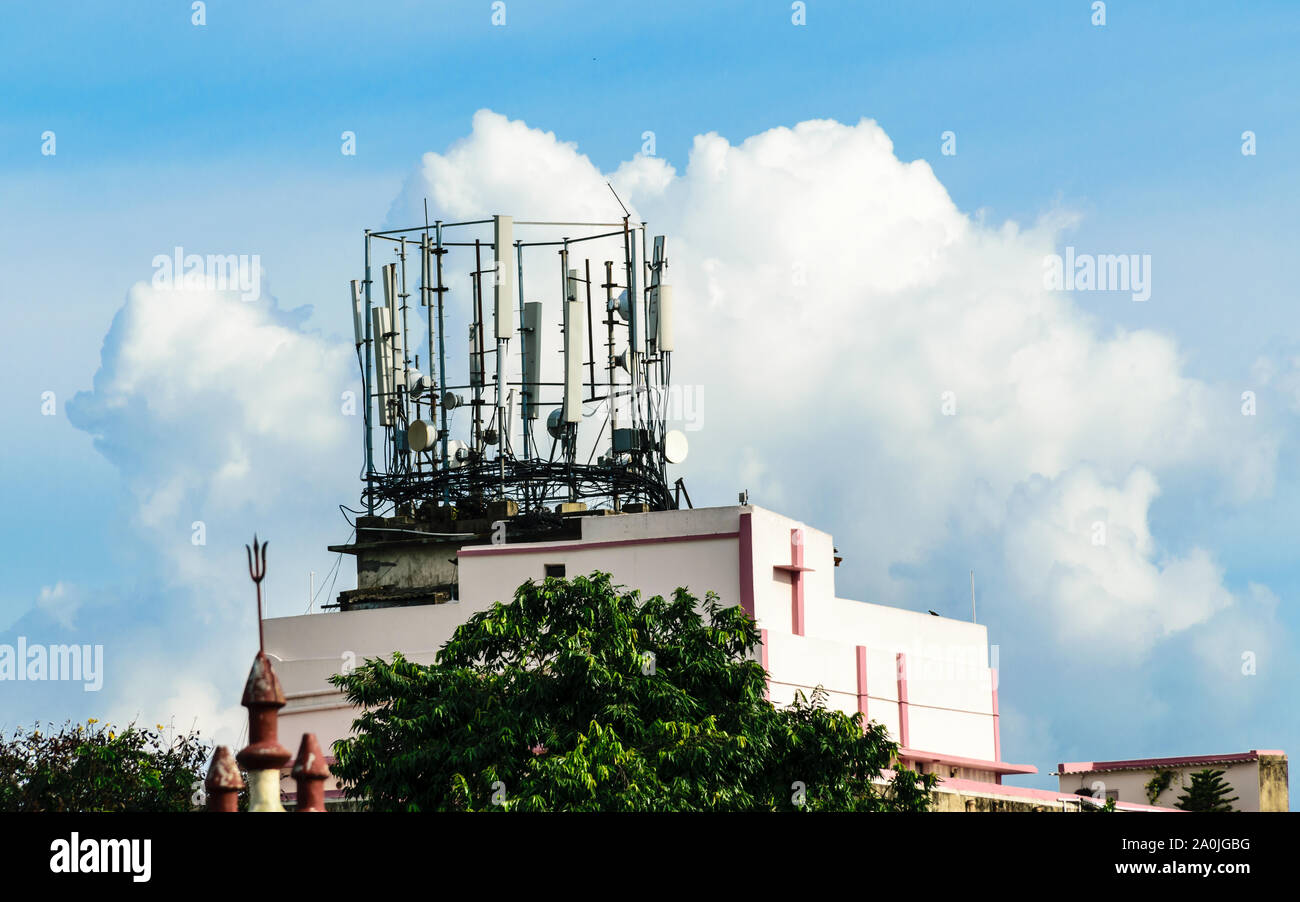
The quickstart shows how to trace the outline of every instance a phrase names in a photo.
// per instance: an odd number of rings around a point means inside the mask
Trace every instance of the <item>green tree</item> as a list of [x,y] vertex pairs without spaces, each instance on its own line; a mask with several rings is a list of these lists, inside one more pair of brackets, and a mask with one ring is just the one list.
[[897,750],[882,726],[826,708],[824,691],[779,709],[765,699],[766,674],[753,657],[761,637],[753,620],[738,607],[722,607],[712,592],[701,606],[685,589],[646,600],[612,585],[608,573],[523,584],[511,603],[498,603],[462,624],[431,665],[419,665],[395,653],[390,663],[377,658],[332,679],[363,712],[354,724],[354,737],[335,742],[335,773],[348,796],[384,810],[663,811],[825,810],[925,810],[936,778],[901,768],[885,779]]
[[167,739],[161,732],[131,725],[120,731],[91,719],[86,725],[66,723],[55,732],[42,732],[38,726],[17,729],[9,736],[0,735],[0,811],[112,812],[191,811],[196,783],[202,780],[210,747],[196,732]]
[[1191,782],[1174,806],[1185,811],[1230,812],[1234,810],[1230,803],[1238,800],[1238,796],[1226,797],[1234,789],[1222,779],[1226,772],[1222,770],[1207,769],[1191,773]]

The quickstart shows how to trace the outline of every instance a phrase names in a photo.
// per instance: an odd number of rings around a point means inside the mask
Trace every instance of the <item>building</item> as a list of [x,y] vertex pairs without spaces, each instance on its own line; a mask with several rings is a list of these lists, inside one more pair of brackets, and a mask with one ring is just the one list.
[[1172,807],[1189,784],[1191,773],[1207,769],[1220,770],[1238,798],[1232,805],[1238,811],[1289,811],[1288,766],[1286,754],[1279,750],[1252,750],[1245,753],[1180,757],[1061,763],[1058,767],[1059,786],[1062,792],[1084,792],[1124,802],[1152,803]]
[[361,518],[356,543],[342,549],[357,556],[359,587],[340,596],[339,612],[270,619],[265,624],[267,649],[282,680],[288,702],[281,714],[290,735],[313,731],[326,745],[347,735],[356,712],[326,679],[354,663],[398,650],[417,662],[429,663],[460,622],[498,600],[509,600],[520,583],[550,575],[574,576],[600,569],[647,595],[668,594],[681,585],[701,596],[709,590],[755,615],[763,635],[763,663],[771,675],[768,692],[776,704],[824,686],[830,706],[880,722],[901,745],[904,765],[984,788],[998,787],[1006,775],[1036,773],[1036,768],[1002,760],[996,671],[988,666],[988,632],[983,625],[839,598],[835,594],[836,557],[831,535],[760,507],[746,504],[732,507],[635,513],[576,512],[560,518],[560,537],[535,542],[526,531],[513,535],[507,520],[502,543],[492,544],[493,524],[463,522],[457,534],[412,518]]

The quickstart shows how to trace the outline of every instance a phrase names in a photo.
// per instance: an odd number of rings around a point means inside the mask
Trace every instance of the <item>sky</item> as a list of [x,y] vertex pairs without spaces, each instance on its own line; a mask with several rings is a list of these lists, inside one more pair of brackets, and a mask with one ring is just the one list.
[[[1291,548],[1300,496],[1300,345],[1292,324],[1299,97],[1300,15],[1291,3],[1106,4],[1104,25],[1090,3],[745,3],[624,5],[480,0],[458,4],[208,3],[199,14],[184,2],[5,5],[0,17],[0,262],[6,275],[0,475],[6,500],[0,640],[103,645],[104,685],[0,683],[0,726],[74,719],[150,720],[238,742],[240,687],[257,635],[242,546],[256,530],[271,542],[267,603],[270,616],[303,612],[313,570],[321,602],[355,583],[350,562],[326,551],[350,535],[339,504],[357,505],[361,431],[338,399],[358,387],[345,286],[362,273],[362,229],[407,224],[428,197],[433,215],[614,216],[605,181],[672,242],[680,338],[674,377],[703,391],[703,415],[684,474],[696,505],[734,503],[737,491],[837,536],[840,596],[965,617],[974,568],[978,610],[1000,655],[1003,757],[1040,768],[1024,785],[1051,786],[1056,762],[1299,747],[1300,728],[1287,707],[1297,677],[1300,576]],[[262,276],[252,303],[218,292],[157,290],[154,259],[174,250],[258,256]],[[1049,287],[1043,260],[1066,252],[1141,260],[1150,293]]]

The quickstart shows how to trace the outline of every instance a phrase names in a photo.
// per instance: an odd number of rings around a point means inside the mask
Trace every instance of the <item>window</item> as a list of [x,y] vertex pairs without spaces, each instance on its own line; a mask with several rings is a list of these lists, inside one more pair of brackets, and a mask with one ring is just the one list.
[[558,564],[545,564],[545,577],[549,577],[564,578],[566,574],[566,567],[564,563]]

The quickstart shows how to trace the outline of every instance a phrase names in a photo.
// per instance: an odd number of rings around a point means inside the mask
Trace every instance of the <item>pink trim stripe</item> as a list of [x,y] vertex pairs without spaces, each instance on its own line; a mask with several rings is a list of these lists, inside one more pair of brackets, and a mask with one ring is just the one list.
[[1146,769],[1156,767],[1172,767],[1205,765],[1219,763],[1243,763],[1257,760],[1260,754],[1257,749],[1244,753],[1183,757],[1136,759],[1089,762],[1066,762],[1058,765],[1058,773],[1084,773],[1098,771],[1132,769]]
[[867,665],[867,648],[859,644],[856,648],[857,690],[857,702],[858,710],[863,716],[863,722],[864,730],[867,724],[868,710]]
[[746,512],[740,514],[738,531],[740,606],[750,616],[756,618],[754,590],[752,513]]
[[901,652],[896,654],[897,674],[897,683],[899,714],[899,745],[907,748],[910,739],[907,682],[906,654]]
[[951,765],[973,769],[990,771],[999,774],[1038,774],[1037,768],[1032,765],[978,759],[924,751],[901,747],[898,753],[899,759]]
[[[1079,800],[1079,796],[1064,792],[988,783],[963,779],[942,779],[937,789],[941,791],[976,792],[996,796],[1055,802],[1065,800],[1074,802]],[[1177,809],[1120,801],[1116,805],[1117,809],[1157,813],[1186,813]]]
[[457,556],[475,556],[513,554],[535,554],[565,551],[573,551],[652,544],[731,539],[738,537],[739,532],[726,532],[615,540],[548,545],[537,543],[524,543],[488,546],[476,546],[460,549]]
[[994,761],[1001,761],[1000,738],[1000,724],[998,700],[998,670],[994,667],[991,671],[992,681],[992,710],[994,757]]

